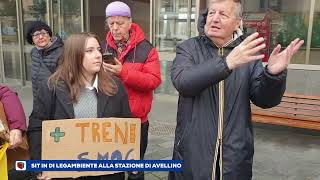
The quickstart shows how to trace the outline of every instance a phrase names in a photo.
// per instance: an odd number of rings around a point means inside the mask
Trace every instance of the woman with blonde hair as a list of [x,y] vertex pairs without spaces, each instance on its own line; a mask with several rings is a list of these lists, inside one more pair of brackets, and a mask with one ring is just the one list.
[[[39,100],[33,112],[33,118],[29,121],[28,133],[31,159],[41,159],[41,125],[43,120],[49,119],[53,120],[62,119],[97,118],[116,117],[131,117],[131,115],[126,92],[120,80],[112,76],[107,72],[103,71],[101,67],[102,63],[102,55],[98,37],[94,34],[90,33],[81,33],[72,35],[66,40],[64,52],[60,60],[60,64],[56,72],[50,77],[48,81],[41,81],[39,89]],[[125,179],[124,173],[116,173],[116,174],[97,177],[81,177],[78,179]],[[40,179],[46,179],[45,172],[37,178]]]

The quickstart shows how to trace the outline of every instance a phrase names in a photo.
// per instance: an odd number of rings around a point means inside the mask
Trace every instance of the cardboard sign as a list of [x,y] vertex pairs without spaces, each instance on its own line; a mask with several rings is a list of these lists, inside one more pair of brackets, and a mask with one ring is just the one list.
[[[141,123],[140,119],[134,118],[97,118],[95,119],[75,119],[55,120],[43,121],[42,126],[42,159],[45,160],[133,160],[140,160],[140,133]],[[71,177],[73,178],[83,176],[95,176],[116,173],[107,171],[103,172],[94,172],[46,172],[50,178],[62,178]]]

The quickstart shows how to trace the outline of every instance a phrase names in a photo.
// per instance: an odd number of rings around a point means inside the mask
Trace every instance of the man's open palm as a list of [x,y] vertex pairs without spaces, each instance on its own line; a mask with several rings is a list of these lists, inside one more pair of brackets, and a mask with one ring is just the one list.
[[269,58],[268,63],[268,71],[269,73],[274,75],[278,74],[284,70],[286,69],[290,62],[293,55],[297,52],[299,48],[303,45],[304,41],[299,39],[300,38],[296,38],[295,40],[291,42],[289,46],[284,50],[281,52],[280,53],[281,47],[281,46],[279,43],[276,47],[272,52]]

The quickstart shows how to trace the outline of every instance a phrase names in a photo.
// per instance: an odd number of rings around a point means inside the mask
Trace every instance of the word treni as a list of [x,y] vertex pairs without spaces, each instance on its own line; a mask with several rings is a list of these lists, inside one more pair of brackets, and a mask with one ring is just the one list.
[[136,140],[136,124],[132,123],[124,122],[124,126],[120,127],[116,122],[100,122],[102,123],[96,122],[85,122],[83,123],[77,123],[76,122],[75,127],[80,128],[81,132],[81,142],[83,143],[88,142],[101,143],[99,142],[110,143],[112,142],[117,143],[127,144],[129,143],[134,144]]

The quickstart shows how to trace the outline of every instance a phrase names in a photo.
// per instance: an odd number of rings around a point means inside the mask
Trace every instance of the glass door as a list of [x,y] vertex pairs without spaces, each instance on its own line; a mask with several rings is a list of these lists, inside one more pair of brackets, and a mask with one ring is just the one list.
[[53,31],[59,35],[62,39],[66,39],[69,35],[73,33],[81,32],[83,31],[82,10],[82,0],[55,0],[57,1],[53,1]]
[[159,0],[153,1],[154,19],[154,43],[159,53],[160,60],[161,66],[161,74],[163,82],[160,87],[155,91],[158,93],[176,95],[177,93],[171,82],[170,74],[171,70],[172,62],[175,56],[176,45],[189,38],[197,35],[196,19],[196,0]]
[[314,6],[313,5],[314,10],[313,15],[313,21],[311,37],[310,50],[310,57],[309,64],[316,65],[320,65],[320,26],[320,1],[317,1],[313,0]]
[[155,22],[155,41],[158,51],[175,51],[175,46],[179,43],[197,34],[195,23],[196,4],[196,0],[160,0],[155,2],[154,10],[155,12],[154,20]]
[[[48,14],[47,10],[48,8],[47,1],[45,0],[26,0],[22,1],[23,21],[23,28],[24,32],[23,34],[25,35],[28,28],[33,21],[41,20],[42,21],[47,23],[48,25]],[[31,51],[33,47],[33,46],[29,44],[26,40],[26,38],[24,38],[24,53],[26,68],[26,79],[27,81],[31,81],[31,62],[32,64],[31,57]]]
[[11,83],[17,82],[21,81],[20,62],[19,53],[19,48],[17,25],[16,1],[7,0],[0,2],[0,82]]

